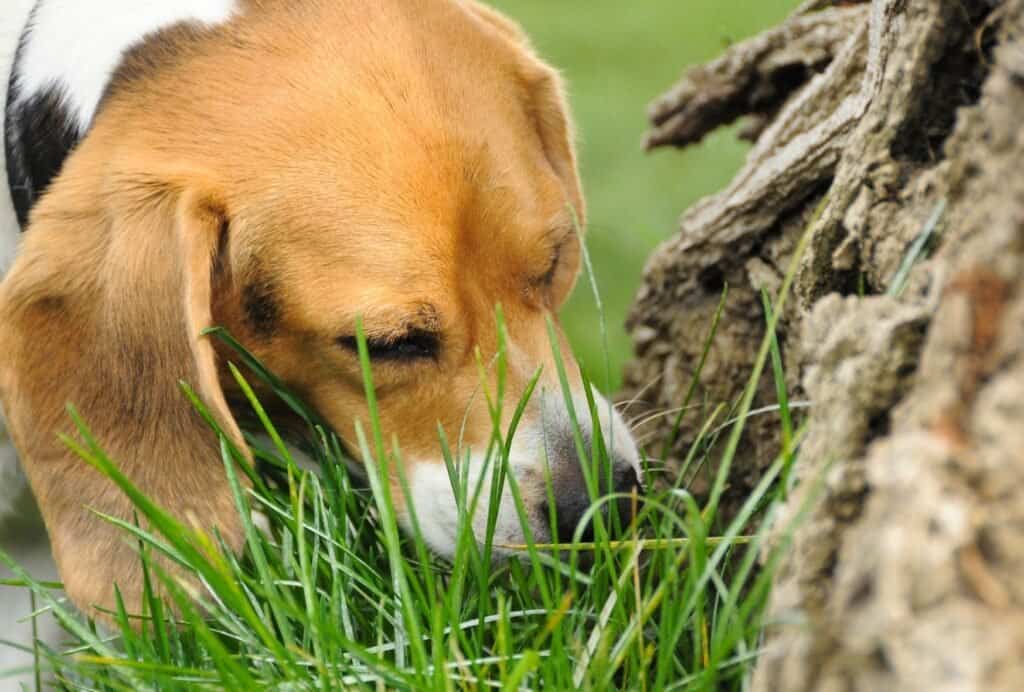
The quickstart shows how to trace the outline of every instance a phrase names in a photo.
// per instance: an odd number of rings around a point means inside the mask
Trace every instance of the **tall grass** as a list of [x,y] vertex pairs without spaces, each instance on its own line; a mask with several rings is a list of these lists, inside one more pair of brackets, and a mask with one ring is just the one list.
[[[493,486],[486,497],[482,483],[470,483],[467,454],[440,428],[437,437],[458,506],[459,525],[453,558],[441,561],[429,551],[418,527],[430,518],[411,512],[412,532],[400,531],[388,480],[394,471],[407,489],[399,441],[386,439],[379,424],[371,366],[363,337],[358,340],[370,416],[358,429],[357,449],[345,450],[335,433],[227,333],[213,331],[235,349],[239,366],[230,366],[264,435],[247,437],[260,467],[254,469],[222,433],[190,388],[182,388],[221,440],[222,459],[246,531],[242,556],[223,549],[217,537],[171,516],[143,495],[106,455],[76,411],[69,410],[78,434],[64,442],[131,497],[142,523],[113,520],[137,546],[147,580],[142,613],[131,613],[122,605],[109,615],[117,625],[108,629],[83,620],[48,584],[36,582],[5,554],[0,555],[42,607],[65,625],[69,644],[59,651],[37,646],[39,676],[60,688],[89,690],[296,689],[562,689],[699,690],[744,689],[759,651],[773,569],[800,514],[787,526],[776,526],[777,506],[785,495],[802,431],[794,422],[774,332],[792,277],[792,269],[773,306],[766,298],[766,336],[742,398],[729,407],[733,420],[720,425],[721,407],[703,424],[686,463],[716,470],[711,494],[702,504],[679,483],[663,483],[649,493],[628,527],[592,511],[596,539],[588,543],[536,544],[524,519],[524,545],[500,547],[520,551],[521,559],[494,561],[497,499],[507,484],[522,518],[524,509],[509,459],[510,443],[533,386],[510,418],[502,413],[504,350],[481,370],[495,369],[494,392],[483,386],[494,424],[484,463]],[[737,513],[722,515],[720,502],[748,417],[761,375],[775,379],[782,450]],[[318,462],[319,474],[299,467],[248,380],[263,380],[308,426],[308,453]],[[589,415],[597,432],[597,409],[573,410],[564,363],[554,348],[563,394],[575,427],[578,454],[593,493],[611,465],[602,439],[585,447],[578,422]],[[477,508],[488,513],[487,535],[476,541],[470,520]],[[265,516],[270,529],[260,530],[252,519],[255,513]],[[594,566],[583,570],[578,556],[588,552]],[[168,561],[192,579],[168,574]],[[363,473],[350,471],[351,452]],[[709,349],[716,329],[709,325]]]

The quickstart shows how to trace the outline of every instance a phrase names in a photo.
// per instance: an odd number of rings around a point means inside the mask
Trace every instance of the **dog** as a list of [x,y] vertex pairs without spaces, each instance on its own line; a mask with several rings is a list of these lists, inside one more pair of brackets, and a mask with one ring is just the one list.
[[[497,393],[494,362],[501,340],[494,310],[500,304],[505,328],[503,426],[536,375],[540,377],[511,446],[510,460],[536,540],[569,539],[591,504],[550,339],[549,325],[554,323],[561,359],[574,362],[555,317],[579,274],[584,208],[570,119],[559,75],[539,58],[516,23],[472,0],[37,0],[19,36],[6,106],[6,166],[13,210],[1,247],[19,246],[0,288],[0,399],[11,437],[38,503],[66,593],[83,612],[99,617],[115,607],[115,583],[129,609],[140,607],[143,586],[138,557],[123,533],[95,512],[131,521],[131,501],[57,438],[71,427],[64,407],[73,402],[106,452],[135,484],[174,515],[219,533],[231,549],[241,549],[244,533],[214,434],[179,391],[179,380],[191,383],[228,438],[247,450],[238,422],[245,400],[225,365],[232,355],[203,329],[223,325],[325,419],[354,448],[356,422],[369,420],[356,343],[357,324],[364,324],[384,435],[400,440],[408,498],[395,470],[389,486],[400,520],[408,526],[410,504],[429,545],[442,556],[453,552],[459,513],[436,435],[439,423],[461,441],[457,455],[479,479],[494,425],[482,388]],[[600,492],[632,493],[642,485],[639,453],[625,422],[595,390],[600,431],[591,423],[584,382],[574,367],[566,374],[586,446],[601,433],[614,465]],[[498,513],[495,543],[523,543],[520,515],[506,489]],[[486,506],[471,519],[478,539],[485,533]],[[553,485],[558,523],[550,526],[547,484]]]

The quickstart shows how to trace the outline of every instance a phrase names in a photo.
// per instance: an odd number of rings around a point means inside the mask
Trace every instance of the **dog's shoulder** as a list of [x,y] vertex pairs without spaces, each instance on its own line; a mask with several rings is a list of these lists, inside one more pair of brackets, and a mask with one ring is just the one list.
[[63,161],[87,132],[115,74],[119,72],[126,55],[170,27],[182,25],[213,25],[226,21],[239,9],[237,0],[38,0],[24,26],[10,73],[5,123],[6,166],[11,194],[20,225],[26,224],[29,210],[61,168]]

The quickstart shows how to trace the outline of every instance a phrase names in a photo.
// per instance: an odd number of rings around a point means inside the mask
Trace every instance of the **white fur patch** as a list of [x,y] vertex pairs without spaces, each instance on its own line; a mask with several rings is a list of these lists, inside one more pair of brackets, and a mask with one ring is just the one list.
[[[410,483],[411,504],[424,540],[433,550],[443,555],[452,556],[457,542],[459,523],[459,509],[446,465],[441,459],[412,464]],[[470,450],[470,459],[463,453],[461,463],[468,463],[465,494],[468,511],[479,486],[479,494],[470,524],[477,540],[482,542],[486,535],[494,467],[500,460],[496,454],[488,464],[483,455]],[[511,489],[507,481],[501,493],[494,531],[493,544],[518,544],[524,542],[522,522]],[[514,438],[510,458],[510,471],[520,478],[524,470],[539,463],[543,458],[543,444],[534,430],[521,430]],[[526,517],[536,540],[544,541],[549,538],[549,529],[540,522],[545,519],[536,512],[536,500],[542,497],[535,488],[524,488],[520,483],[520,491],[524,498]],[[407,530],[412,530],[411,518],[407,509],[400,517]],[[496,547],[495,554],[506,554],[507,550]]]
[[80,132],[87,130],[109,80],[126,50],[148,34],[184,21],[193,21],[211,25],[227,21],[237,9],[235,0],[42,0],[35,12],[29,41],[20,62],[18,82],[21,95],[30,95],[58,83],[66,89],[67,104]]

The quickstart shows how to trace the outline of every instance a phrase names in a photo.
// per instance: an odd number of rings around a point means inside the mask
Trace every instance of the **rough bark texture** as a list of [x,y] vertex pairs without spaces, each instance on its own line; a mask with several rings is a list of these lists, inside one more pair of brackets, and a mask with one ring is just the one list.
[[[764,334],[758,289],[776,290],[800,235],[809,223],[812,239],[795,281],[796,298],[783,317],[781,335],[791,392],[811,402],[809,431],[800,451],[797,473],[803,481],[786,510],[791,517],[810,502],[779,571],[769,611],[770,625],[754,681],[756,690],[1024,689],[1024,414],[1024,0],[875,0],[870,4],[810,2],[782,27],[732,48],[724,58],[691,72],[652,109],[651,145],[684,145],[752,110],[756,142],[745,166],[725,192],[698,203],[683,216],[680,233],[652,256],[630,322],[639,356],[629,371],[627,392],[660,409],[678,404],[685,394],[724,283],[730,286],[728,306],[699,385],[709,402],[736,398]],[[779,449],[777,421],[761,416],[747,433],[730,487],[740,497]],[[901,292],[892,283],[912,244],[924,232],[932,238]],[[678,457],[692,441],[697,412],[685,419],[674,453]],[[667,438],[671,422],[659,417],[644,434],[651,441]],[[759,392],[761,405],[774,404],[774,386],[767,376]]]

